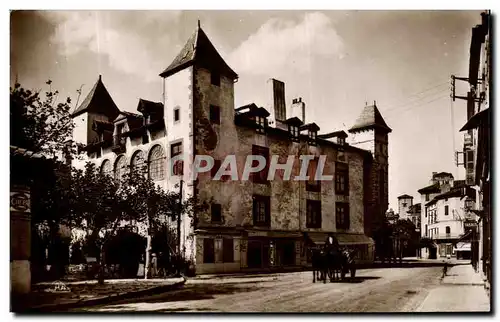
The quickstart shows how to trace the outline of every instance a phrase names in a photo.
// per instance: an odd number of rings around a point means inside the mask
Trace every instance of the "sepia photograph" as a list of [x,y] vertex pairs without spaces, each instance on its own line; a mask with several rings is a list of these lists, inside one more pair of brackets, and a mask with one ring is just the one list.
[[492,147],[491,109],[494,12],[489,8],[470,10],[9,10],[10,110],[9,176],[10,200],[10,312],[16,315],[99,314],[235,313],[492,313],[493,257],[491,181]]

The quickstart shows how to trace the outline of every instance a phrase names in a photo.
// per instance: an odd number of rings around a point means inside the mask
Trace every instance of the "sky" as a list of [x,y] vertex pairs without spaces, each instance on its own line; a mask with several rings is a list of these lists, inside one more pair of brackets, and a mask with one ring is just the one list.
[[[296,97],[301,97],[306,104],[306,121],[319,124],[320,134],[336,130],[346,130],[353,124],[367,102],[371,105],[374,101],[392,131],[389,135],[389,205],[397,212],[397,197],[403,194],[413,195],[415,204],[421,200],[416,190],[428,185],[432,172],[450,171],[457,179],[464,179],[464,167],[456,167],[454,151],[462,149],[463,135],[459,130],[466,120],[466,102],[450,100],[450,75],[467,76],[471,30],[480,20],[480,11],[295,11],[15,11],[11,13],[10,56],[11,69],[10,80],[11,85],[17,80],[25,88],[46,89],[45,80],[52,80],[52,88],[60,91],[60,97],[71,97],[74,104],[81,102],[101,74],[104,83],[120,110],[135,112],[140,98],[161,102],[163,80],[157,75],[168,66],[195,30],[199,18],[202,27],[223,58],[239,76],[235,89],[235,107],[253,102],[260,106],[266,106],[266,82],[270,77],[284,81],[287,105]],[[457,95],[466,95],[466,83],[457,83]],[[80,98],[77,92],[80,87],[83,91]]]

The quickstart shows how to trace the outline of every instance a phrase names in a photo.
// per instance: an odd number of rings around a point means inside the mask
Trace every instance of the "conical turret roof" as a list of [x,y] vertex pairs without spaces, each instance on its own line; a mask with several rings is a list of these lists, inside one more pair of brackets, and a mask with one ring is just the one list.
[[172,62],[160,75],[162,77],[167,77],[174,74],[183,69],[195,64],[201,67],[204,67],[212,71],[217,71],[221,74],[234,79],[238,78],[238,76],[227,64],[217,51],[203,30],[198,25],[197,29],[188,40],[184,47]]
[[114,102],[111,96],[104,85],[102,81],[101,75],[100,74],[97,81],[86,97],[78,107],[74,111],[71,117],[75,117],[85,112],[92,112],[105,115],[112,120],[117,117],[120,111]]
[[384,120],[380,112],[375,104],[369,106],[365,106],[362,112],[356,121],[354,126],[348,130],[350,133],[368,129],[376,128],[384,130],[389,133],[393,131],[390,129]]

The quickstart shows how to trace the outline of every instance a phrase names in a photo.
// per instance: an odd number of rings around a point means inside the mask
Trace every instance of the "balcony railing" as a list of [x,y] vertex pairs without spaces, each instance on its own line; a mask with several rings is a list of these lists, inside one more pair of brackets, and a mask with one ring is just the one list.
[[445,234],[441,234],[435,235],[437,234],[431,235],[430,236],[431,238],[435,240],[446,239],[456,239],[460,237],[461,235],[462,234],[452,233],[448,234],[444,233]]

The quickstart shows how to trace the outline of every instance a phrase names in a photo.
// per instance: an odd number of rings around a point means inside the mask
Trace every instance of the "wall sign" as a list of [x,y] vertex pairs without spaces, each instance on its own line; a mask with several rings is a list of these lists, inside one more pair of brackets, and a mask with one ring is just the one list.
[[30,194],[26,192],[12,192],[11,190],[10,197],[10,210],[13,211],[21,212],[25,212],[29,213],[30,211]]

